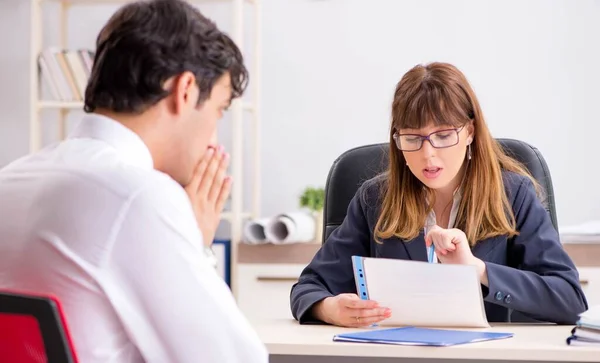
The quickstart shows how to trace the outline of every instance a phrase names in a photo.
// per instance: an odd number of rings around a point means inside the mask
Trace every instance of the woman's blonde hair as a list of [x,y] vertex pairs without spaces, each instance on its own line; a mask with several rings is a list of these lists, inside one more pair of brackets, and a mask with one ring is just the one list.
[[417,129],[430,125],[459,127],[472,122],[474,126],[473,142],[471,143],[472,157],[466,169],[462,187],[462,196],[454,226],[464,231],[471,246],[484,239],[500,235],[513,236],[517,234],[513,212],[505,193],[502,170],[512,171],[530,178],[538,190],[537,184],[522,164],[505,154],[498,142],[491,137],[478,101],[466,77],[453,65],[445,63],[432,63],[414,67],[403,76],[396,88],[392,108],[392,120],[390,130],[389,166],[385,174],[381,198],[382,204],[374,235],[377,242],[395,236],[404,240],[414,239],[423,227],[427,216],[435,202],[433,193],[414,176],[407,166],[402,152],[396,146],[393,136],[396,131],[404,128]]

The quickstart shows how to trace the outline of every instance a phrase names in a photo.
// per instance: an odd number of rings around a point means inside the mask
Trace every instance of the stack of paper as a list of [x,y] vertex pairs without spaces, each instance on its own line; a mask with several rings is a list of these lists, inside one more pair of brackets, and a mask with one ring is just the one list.
[[585,312],[581,314],[576,326],[571,331],[571,336],[567,338],[567,344],[572,345],[587,345],[600,346],[600,305],[592,307]]

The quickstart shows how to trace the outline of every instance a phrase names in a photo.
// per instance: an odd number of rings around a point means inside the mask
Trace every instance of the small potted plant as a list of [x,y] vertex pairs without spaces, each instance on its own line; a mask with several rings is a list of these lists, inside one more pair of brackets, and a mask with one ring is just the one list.
[[307,187],[303,192],[300,197],[299,203],[300,207],[307,208],[311,213],[315,219],[315,242],[320,243],[322,238],[323,226],[323,210],[325,194],[323,188],[315,187]]

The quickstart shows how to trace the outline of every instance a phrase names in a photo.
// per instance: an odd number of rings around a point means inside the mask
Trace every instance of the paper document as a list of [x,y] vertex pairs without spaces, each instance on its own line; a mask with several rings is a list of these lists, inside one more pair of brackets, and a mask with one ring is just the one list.
[[391,317],[379,323],[383,326],[461,327],[474,328],[489,327],[485,312],[480,283],[474,266],[442,264],[403,260],[352,256],[357,292],[361,298],[377,301],[380,306],[390,308],[392,313]]
[[589,307],[587,311],[584,312],[579,315],[580,319],[579,318],[578,324],[585,324],[598,327],[600,330],[600,305],[594,305]]

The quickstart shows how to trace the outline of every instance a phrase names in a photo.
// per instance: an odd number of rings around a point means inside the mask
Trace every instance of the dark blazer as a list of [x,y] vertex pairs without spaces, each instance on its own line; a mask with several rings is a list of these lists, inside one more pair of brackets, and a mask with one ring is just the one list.
[[[561,245],[557,231],[553,226],[549,216],[536,194],[533,184],[528,178],[509,172],[503,172],[503,178],[506,192],[514,214],[519,235],[512,238],[500,236],[481,241],[472,248],[473,255],[485,262],[490,288],[481,285],[488,322],[516,322],[541,321],[562,324],[575,324],[579,314],[588,308],[586,299],[579,283],[579,276],[574,264]],[[406,242],[394,237],[376,244],[373,233],[379,211],[379,193],[383,179],[377,177],[364,183],[350,202],[345,220],[329,237],[305,269],[291,291],[291,308],[293,316],[301,323],[318,322],[311,314],[311,307],[322,299],[342,293],[356,293],[351,260],[352,255],[410,260],[427,261],[426,250],[423,232],[413,240]],[[397,277],[390,277],[390,284]]]

